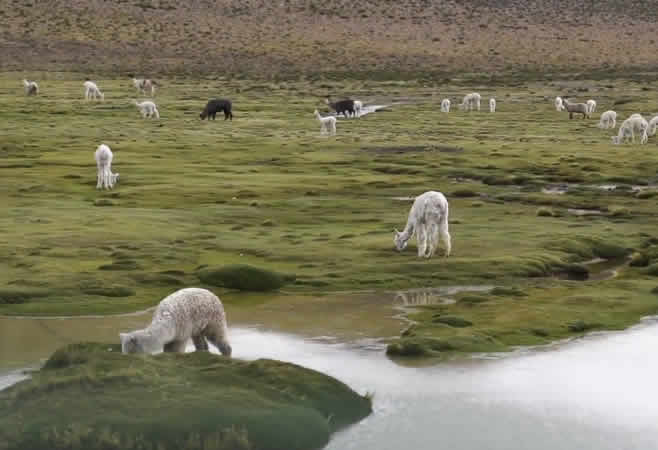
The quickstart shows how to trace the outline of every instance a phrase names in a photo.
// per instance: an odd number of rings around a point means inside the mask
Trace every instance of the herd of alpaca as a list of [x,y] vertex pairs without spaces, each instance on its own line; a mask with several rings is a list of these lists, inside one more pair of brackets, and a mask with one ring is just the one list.
[[[617,135],[611,137],[611,140],[614,145],[618,145],[627,142],[635,143],[638,135],[640,144],[647,144],[649,136],[655,136],[658,125],[658,116],[653,117],[649,122],[640,114],[635,113],[622,122],[619,128]],[[557,111],[565,111],[569,112],[569,118],[572,119],[574,114],[582,114],[582,119],[590,118],[592,113],[596,111],[597,103],[595,100],[591,99],[584,103],[572,103],[568,100],[558,96],[554,99],[554,104]],[[601,114],[599,122],[597,126],[602,129],[612,129],[616,128],[617,118],[617,113],[611,109]]]

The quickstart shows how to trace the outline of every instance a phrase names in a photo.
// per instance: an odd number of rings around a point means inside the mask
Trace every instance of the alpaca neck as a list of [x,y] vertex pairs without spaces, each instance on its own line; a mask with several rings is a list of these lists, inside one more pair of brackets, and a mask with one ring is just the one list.
[[320,122],[322,122],[322,118],[323,119],[321,115],[320,116],[319,112],[316,111],[315,114],[317,118]]
[[401,239],[406,242],[407,241],[413,236],[415,229],[415,222],[410,216],[403,231],[401,233]]
[[173,340],[175,336],[176,332],[174,324],[170,321],[166,320],[154,320],[144,331],[152,337],[154,342],[158,345],[162,345]]

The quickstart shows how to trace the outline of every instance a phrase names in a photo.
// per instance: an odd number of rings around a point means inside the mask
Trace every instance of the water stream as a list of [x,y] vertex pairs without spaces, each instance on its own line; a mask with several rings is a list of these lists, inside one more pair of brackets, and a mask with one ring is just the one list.
[[[527,349],[504,355],[488,355],[424,368],[398,364],[385,356],[383,338],[397,334],[404,325],[399,318],[400,309],[423,303],[443,302],[456,292],[455,287],[436,290],[418,290],[385,294],[341,294],[312,297],[284,297],[240,296],[226,300],[235,357],[249,359],[266,357],[294,362],[335,376],[362,393],[374,393],[374,414],[360,423],[337,434],[328,446],[331,450],[442,449],[468,450],[645,449],[658,449],[658,374],[658,358],[653,356],[658,345],[658,322],[650,320],[625,332],[594,334],[582,339],[538,349]],[[150,321],[151,312],[141,314],[100,318],[24,319],[0,318],[0,389],[20,380],[23,368],[35,368],[55,349],[66,343],[83,340],[117,342],[117,332],[141,327]]]

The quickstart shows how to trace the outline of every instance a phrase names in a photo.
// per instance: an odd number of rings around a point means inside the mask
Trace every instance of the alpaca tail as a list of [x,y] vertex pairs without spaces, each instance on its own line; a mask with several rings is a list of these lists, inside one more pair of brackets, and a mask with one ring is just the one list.
[[160,118],[159,112],[157,108],[154,108],[154,114],[157,119],[161,119]]

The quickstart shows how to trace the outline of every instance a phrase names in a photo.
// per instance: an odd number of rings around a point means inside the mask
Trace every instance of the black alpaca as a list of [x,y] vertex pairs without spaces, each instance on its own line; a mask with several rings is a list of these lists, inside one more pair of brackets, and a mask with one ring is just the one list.
[[326,102],[331,108],[335,110],[337,114],[342,114],[346,117],[348,117],[348,113],[353,116],[355,116],[354,100],[344,100],[333,103],[327,97]]
[[232,104],[230,100],[224,99],[214,99],[209,101],[200,115],[201,120],[208,118],[209,121],[211,117],[214,121],[217,112],[222,111],[225,117],[225,120],[229,119],[232,121],[233,116],[232,111]]

